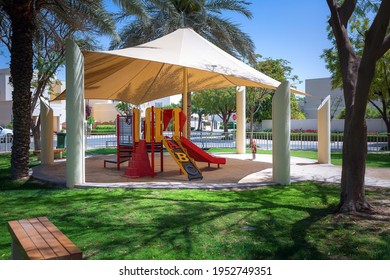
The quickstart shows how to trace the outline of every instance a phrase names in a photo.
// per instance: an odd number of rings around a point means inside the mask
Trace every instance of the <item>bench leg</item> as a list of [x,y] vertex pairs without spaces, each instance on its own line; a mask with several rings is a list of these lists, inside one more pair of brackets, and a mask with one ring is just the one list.
[[19,242],[13,238],[12,237],[11,250],[11,259],[14,260],[24,260],[28,259],[24,250]]

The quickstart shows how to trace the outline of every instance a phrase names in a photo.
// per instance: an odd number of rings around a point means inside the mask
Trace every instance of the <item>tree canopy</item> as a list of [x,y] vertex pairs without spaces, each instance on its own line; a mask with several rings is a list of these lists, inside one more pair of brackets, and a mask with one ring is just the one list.
[[33,107],[31,88],[34,66],[42,68],[39,82],[37,88],[43,89],[62,60],[57,58],[63,56],[63,36],[74,34],[112,34],[115,30],[115,26],[111,17],[105,10],[102,1],[83,0],[75,1],[64,1],[38,0],[34,1],[22,0],[0,0],[0,24],[1,40],[9,49],[11,57],[10,68],[13,87],[13,121],[14,136],[11,160],[11,174],[13,179],[19,179],[28,176],[31,116]]

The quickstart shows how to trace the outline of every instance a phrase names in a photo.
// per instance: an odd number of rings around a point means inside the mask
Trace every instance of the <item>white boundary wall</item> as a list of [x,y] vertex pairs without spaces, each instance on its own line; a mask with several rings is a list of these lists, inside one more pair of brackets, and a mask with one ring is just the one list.
[[[306,130],[318,130],[317,123],[317,119],[308,119],[304,120],[291,120],[291,130],[299,129]],[[385,123],[382,119],[367,119],[366,122],[367,122],[368,132],[385,132],[387,131]],[[337,131],[338,132],[342,132],[344,128],[344,119],[333,119],[331,122],[331,131],[333,132]],[[272,129],[272,120],[263,120],[262,125],[263,130],[266,129]]]

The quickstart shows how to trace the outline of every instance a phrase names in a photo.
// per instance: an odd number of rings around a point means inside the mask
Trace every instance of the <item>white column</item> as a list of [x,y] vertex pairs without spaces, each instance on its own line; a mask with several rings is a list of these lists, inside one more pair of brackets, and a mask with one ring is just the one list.
[[322,103],[317,109],[318,117],[318,162],[324,164],[331,164],[331,147],[330,143],[331,137],[330,109],[330,95],[325,98],[325,99]]
[[41,129],[41,151],[40,156],[42,165],[52,165],[54,162],[53,139],[53,110],[47,103],[43,98],[40,98],[40,107]]
[[285,81],[277,88],[272,101],[272,144],[273,172],[273,181],[279,184],[286,185],[290,185],[290,86],[289,82]]
[[246,86],[236,87],[236,115],[237,117],[236,122],[237,126],[236,137],[237,153],[240,154],[245,154],[246,152]]
[[66,43],[66,104],[67,144],[66,177],[66,183],[68,188],[72,188],[76,185],[85,183],[85,169],[84,124],[85,116],[84,93],[84,58],[78,46],[71,40],[67,38]]

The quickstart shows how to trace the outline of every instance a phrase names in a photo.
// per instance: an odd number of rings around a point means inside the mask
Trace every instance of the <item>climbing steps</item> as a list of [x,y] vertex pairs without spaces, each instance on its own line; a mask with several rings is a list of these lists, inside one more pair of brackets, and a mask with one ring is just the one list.
[[132,155],[132,158],[129,160],[128,165],[123,176],[131,178],[138,178],[142,177],[151,176],[153,177],[154,173],[150,165],[149,157],[148,156],[146,144],[145,140],[140,140],[135,148],[135,150]]

